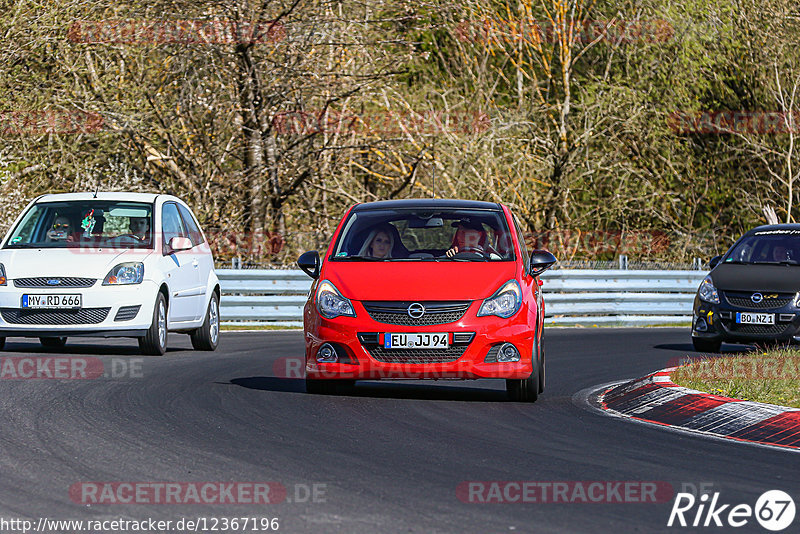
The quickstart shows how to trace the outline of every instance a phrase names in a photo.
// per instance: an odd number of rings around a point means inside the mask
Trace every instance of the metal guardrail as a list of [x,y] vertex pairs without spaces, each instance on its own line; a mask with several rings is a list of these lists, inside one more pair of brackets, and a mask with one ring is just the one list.
[[[546,323],[562,325],[652,325],[690,323],[694,295],[706,272],[696,270],[674,271],[639,270],[553,270],[542,274],[544,296],[546,303]],[[221,314],[225,324],[271,324],[289,326],[302,326],[302,312],[312,280],[300,270],[241,270],[221,269],[216,271],[220,279],[222,291]]]

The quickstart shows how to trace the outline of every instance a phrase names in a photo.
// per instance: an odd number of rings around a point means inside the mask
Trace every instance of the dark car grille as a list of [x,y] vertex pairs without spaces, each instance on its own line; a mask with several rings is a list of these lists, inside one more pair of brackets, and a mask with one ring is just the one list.
[[0,312],[5,322],[12,324],[41,325],[97,324],[105,320],[110,310],[109,306],[102,308],[84,308],[77,310],[22,310],[14,308],[0,308]]
[[732,333],[762,335],[780,335],[786,332],[786,330],[791,327],[785,324],[765,325],[739,324],[738,325],[732,323],[728,329]]
[[[754,302],[751,298],[752,293],[746,294],[730,294],[726,292],[724,295],[726,301],[731,305],[739,308],[755,310],[776,309],[782,308],[790,303],[795,296],[791,294],[778,294],[777,298],[764,298],[758,303]],[[761,295],[769,295],[774,293],[765,292]]]
[[446,349],[386,349],[379,345],[368,347],[367,348],[371,356],[378,361],[385,363],[416,364],[444,363],[453,362],[459,359],[467,349],[467,345],[453,345]]
[[[20,288],[52,288],[56,289],[63,288],[83,288],[93,286],[97,279],[90,278],[70,277],[32,277],[30,278],[20,278],[14,279],[14,286]],[[49,284],[48,281],[59,280],[59,284]]]
[[408,313],[408,308],[413,302],[386,301],[388,302],[362,302],[365,308],[372,319],[380,323],[408,326],[426,326],[452,323],[461,319],[470,305],[471,301],[456,301],[418,302],[426,308],[423,316],[419,318],[412,318]]
[[129,306],[121,307],[116,314],[113,321],[126,321],[134,319],[138,313],[141,305],[137,305],[133,306]]

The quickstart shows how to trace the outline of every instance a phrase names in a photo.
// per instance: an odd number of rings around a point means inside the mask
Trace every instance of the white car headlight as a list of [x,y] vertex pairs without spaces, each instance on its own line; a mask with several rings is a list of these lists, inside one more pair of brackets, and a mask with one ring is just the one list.
[[144,264],[140,262],[128,262],[115,265],[106,276],[102,285],[121,285],[138,284],[143,281],[144,269]]
[[719,304],[720,302],[719,296],[717,290],[713,284],[711,276],[707,275],[703,280],[700,285],[698,291],[698,295],[701,300],[714,304]]
[[494,315],[504,318],[508,318],[515,314],[521,307],[522,299],[522,292],[518,282],[512,279],[501,286],[499,290],[490,297],[484,300],[476,316],[483,316]]
[[330,282],[326,280],[320,283],[317,289],[316,296],[316,301],[317,309],[323,317],[330,319],[340,316],[345,316],[356,317],[356,313],[350,300],[342,296],[335,286]]
[[0,286],[6,286],[7,284],[6,272],[3,264],[1,262],[0,265]]

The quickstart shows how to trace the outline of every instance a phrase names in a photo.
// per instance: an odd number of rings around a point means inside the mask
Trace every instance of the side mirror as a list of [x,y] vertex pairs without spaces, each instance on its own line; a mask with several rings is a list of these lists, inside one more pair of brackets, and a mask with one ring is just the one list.
[[176,236],[171,238],[168,245],[171,251],[179,251],[188,250],[193,247],[191,240],[186,237],[182,237]]
[[309,251],[302,254],[297,261],[298,266],[307,274],[314,279],[319,279],[321,264],[320,257],[317,251]]
[[553,254],[546,250],[533,250],[530,257],[529,270],[529,274],[532,276],[538,276],[548,269],[558,261]]
[[720,262],[722,258],[723,257],[718,255],[714,257],[709,261],[709,265],[711,269],[715,268]]

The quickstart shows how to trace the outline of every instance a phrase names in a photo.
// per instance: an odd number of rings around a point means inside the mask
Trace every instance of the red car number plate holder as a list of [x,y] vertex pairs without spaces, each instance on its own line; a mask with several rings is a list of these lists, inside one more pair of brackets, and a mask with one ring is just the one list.
[[389,349],[445,349],[449,348],[449,333],[384,333],[384,348]]

